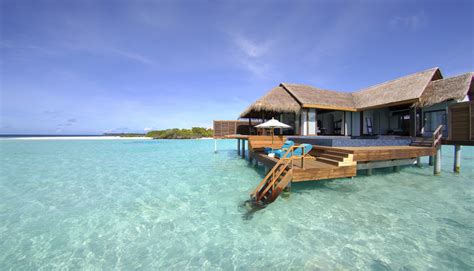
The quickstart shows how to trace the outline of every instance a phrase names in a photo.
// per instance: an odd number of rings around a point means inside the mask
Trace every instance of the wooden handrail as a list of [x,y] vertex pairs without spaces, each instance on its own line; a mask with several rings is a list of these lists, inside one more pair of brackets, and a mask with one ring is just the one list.
[[270,188],[274,189],[275,187],[276,180],[279,178],[284,171],[286,167],[287,167],[291,160],[285,160],[285,164],[283,166],[277,174],[273,174],[272,178],[270,182],[266,187],[263,192],[257,194],[259,195],[256,198],[257,202],[261,200],[266,193],[270,190]]
[[432,138],[433,142],[432,143],[432,147],[439,147],[437,146],[441,143],[442,137],[442,131],[443,125],[439,125],[435,131],[433,133]]
[[[271,176],[272,176],[275,170],[283,163],[284,159],[280,159],[275,165],[268,173],[265,177],[257,187],[252,194],[253,195],[255,196],[258,192],[264,185],[270,177]],[[291,151],[292,147],[285,152],[284,157]]]
[[[260,201],[263,196],[268,192],[270,188],[274,187],[276,181],[281,175],[288,166],[290,161],[293,169],[294,150],[298,148],[304,148],[300,145],[298,146],[293,146],[287,149],[283,156],[279,160],[274,166],[267,174],[265,177],[259,184],[251,195],[256,198],[257,201]],[[262,193],[258,193],[267,182],[268,184],[264,191]],[[302,153],[301,157],[303,160],[306,155],[302,149]],[[291,152],[291,156],[287,157],[290,152]],[[296,157],[297,158],[300,156]]]

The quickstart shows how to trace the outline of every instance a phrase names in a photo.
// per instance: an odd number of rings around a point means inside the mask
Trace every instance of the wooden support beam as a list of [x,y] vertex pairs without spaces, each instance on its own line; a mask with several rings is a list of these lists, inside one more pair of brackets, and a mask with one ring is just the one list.
[[237,150],[239,156],[240,154],[240,145],[241,139],[237,139]]
[[461,159],[461,145],[455,145],[454,152],[454,162],[453,171],[457,173],[461,172],[460,171]]
[[360,163],[357,164],[357,170],[365,170],[377,168],[383,168],[399,166],[412,165],[416,163],[416,159],[398,159],[396,160],[375,161],[372,162]]
[[434,169],[433,171],[434,175],[439,175],[441,172],[441,147],[437,148],[436,154],[434,159],[435,161]]
[[429,156],[429,166],[433,166],[434,164],[434,156]]
[[245,150],[246,140],[242,140],[242,150],[241,152],[242,158],[246,159],[245,158]]

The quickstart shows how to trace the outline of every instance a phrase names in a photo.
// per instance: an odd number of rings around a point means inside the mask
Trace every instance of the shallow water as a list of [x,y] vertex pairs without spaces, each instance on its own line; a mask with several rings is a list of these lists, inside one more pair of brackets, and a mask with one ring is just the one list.
[[218,140],[219,151],[215,155],[213,140],[158,140],[154,141],[50,140],[0,140],[0,269],[134,269],[312,269],[370,269],[377,270],[474,269],[474,147],[462,147],[462,174],[452,174],[453,147],[443,147],[443,171],[440,177],[432,176],[432,167],[405,167],[398,173],[380,170],[371,176],[295,184],[289,197],[281,197],[266,208],[252,214],[242,205],[249,193],[262,180],[263,168],[256,168],[237,156],[235,140]]

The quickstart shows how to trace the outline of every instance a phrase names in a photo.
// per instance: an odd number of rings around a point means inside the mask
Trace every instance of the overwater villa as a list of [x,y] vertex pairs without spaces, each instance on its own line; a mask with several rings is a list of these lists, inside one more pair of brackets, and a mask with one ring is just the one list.
[[439,67],[427,70],[382,83],[354,92],[345,92],[330,90],[326,90],[311,86],[298,84],[283,83],[272,89],[266,94],[248,107],[239,117],[245,119],[269,119],[273,117],[295,128],[283,130],[283,134],[290,135],[343,135],[348,136],[389,135],[412,136],[431,135],[439,125],[443,125],[443,135],[447,137],[447,110],[449,105],[464,100],[472,100],[474,95],[473,86],[473,73],[467,73],[459,76],[443,79]]
[[[268,174],[251,195],[256,202],[271,202],[286,188],[294,182],[357,176],[357,170],[366,170],[369,175],[373,168],[392,167],[396,170],[403,165],[420,164],[420,157],[428,155],[435,174],[440,174],[440,147],[442,143],[455,145],[455,172],[460,170],[460,145],[474,145],[474,110],[472,101],[474,97],[473,73],[468,73],[444,79],[439,68],[433,68],[352,92],[326,90],[311,86],[298,84],[282,83],[272,89],[242,112],[239,118],[245,120],[228,123],[224,121],[215,122],[215,136],[238,139],[238,150],[245,158],[245,144],[248,140],[248,156],[251,161],[264,164],[268,169]],[[274,118],[293,128],[287,129],[276,129],[276,138],[268,136],[265,131],[256,129],[255,124]],[[248,120],[247,129],[243,128]]]

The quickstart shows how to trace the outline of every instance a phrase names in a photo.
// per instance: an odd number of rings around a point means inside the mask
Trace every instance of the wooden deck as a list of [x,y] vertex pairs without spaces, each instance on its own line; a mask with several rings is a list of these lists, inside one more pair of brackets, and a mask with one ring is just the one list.
[[[293,182],[309,181],[318,180],[352,177],[357,175],[358,168],[367,168],[367,164],[371,162],[392,161],[394,166],[404,164],[398,163],[392,160],[407,161],[407,165],[411,158],[412,159],[424,156],[430,156],[435,155],[435,149],[428,147],[400,146],[384,146],[362,147],[335,147],[313,146],[313,149],[310,153],[313,158],[305,158],[304,165],[304,169],[301,165],[301,159],[294,159]],[[353,160],[359,164],[359,167],[357,165],[349,166],[337,166],[318,161],[317,158],[323,154],[330,151],[334,151],[353,155]],[[260,163],[271,168],[278,162],[279,158],[272,158],[260,151],[256,151],[252,153],[252,159],[256,159]]]
[[[410,165],[419,162],[418,157],[435,155],[438,150],[434,147],[406,146],[382,146],[360,147],[330,147],[313,145],[313,147],[309,154],[294,155],[294,151],[305,146],[303,145],[290,147],[282,157],[293,157],[282,159],[270,157],[263,152],[263,147],[271,145],[268,137],[264,137],[248,136],[249,146],[249,160],[255,160],[264,165],[270,169],[264,178],[250,196],[256,203],[269,203],[275,200],[282,191],[293,182],[313,181],[320,180],[352,177],[357,175],[357,170],[368,170],[370,175],[373,168],[392,167],[396,170],[403,165]],[[273,144],[282,145],[285,137],[281,137]],[[235,137],[239,142],[243,138]]]
[[[292,172],[293,176],[292,182],[297,182],[318,180],[351,177],[356,176],[356,166],[346,166],[340,167],[332,165],[318,161],[314,158],[305,158],[304,163],[304,168],[302,167],[302,163],[301,159],[294,159],[293,163],[294,167]],[[266,154],[262,152],[254,152],[252,157],[269,168],[273,168],[279,159],[270,157]]]
[[346,153],[354,154],[354,161],[359,162],[381,161],[386,160],[407,159],[420,157],[425,156],[430,156],[435,155],[435,149],[430,147],[401,146],[383,146],[361,147],[334,147],[314,146],[311,154],[317,157],[318,156],[327,151],[338,151]]

